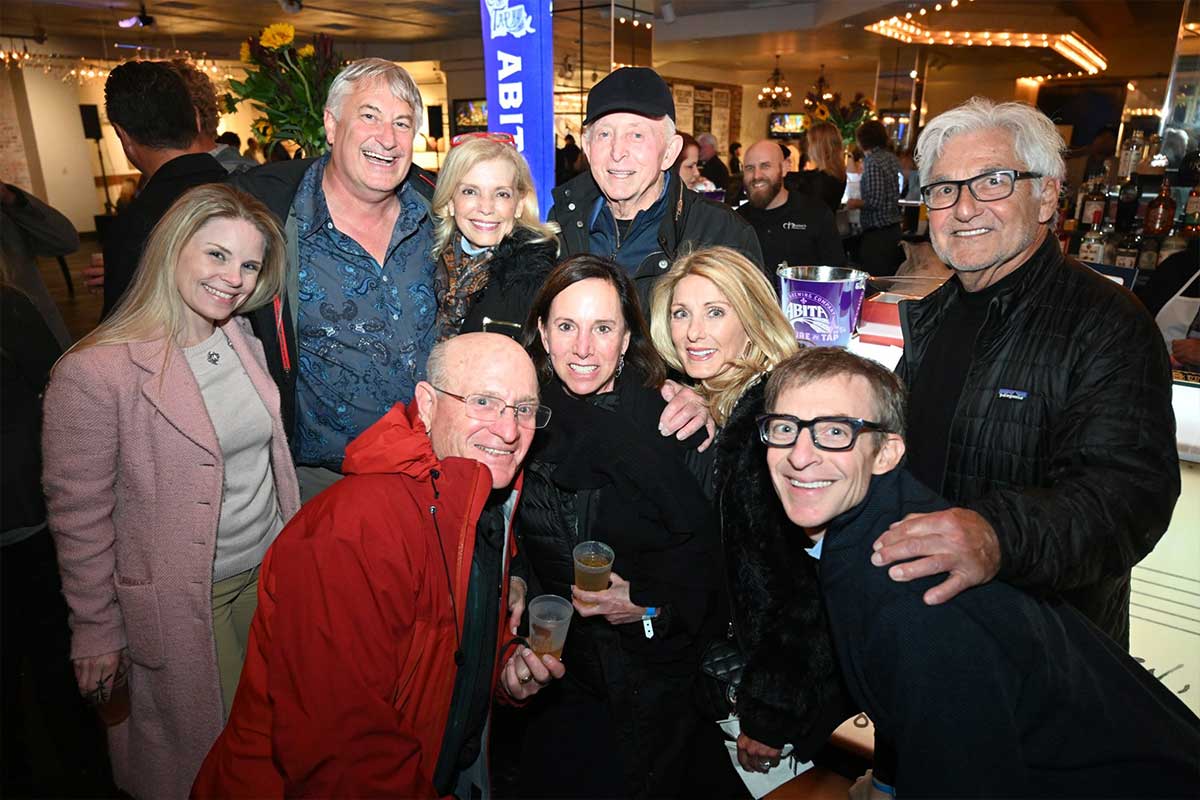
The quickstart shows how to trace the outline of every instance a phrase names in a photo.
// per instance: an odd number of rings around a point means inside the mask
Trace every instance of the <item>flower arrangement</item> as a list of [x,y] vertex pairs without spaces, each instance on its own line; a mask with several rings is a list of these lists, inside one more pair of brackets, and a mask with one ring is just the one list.
[[227,111],[232,114],[240,103],[248,101],[261,114],[253,122],[255,137],[267,148],[277,141],[290,140],[300,145],[306,156],[323,154],[327,148],[323,122],[324,106],[330,85],[341,67],[341,58],[333,52],[332,38],[318,34],[311,43],[297,47],[294,26],[279,22],[265,27],[258,37],[250,37],[240,45],[240,59],[246,66],[245,81],[229,80],[231,91],[223,97]]
[[804,104],[806,108],[803,122],[806,130],[817,123],[828,121],[836,126],[841,133],[844,143],[848,146],[854,143],[856,130],[863,122],[877,117],[876,110],[872,101],[861,93],[856,93],[848,105],[841,105],[841,94],[827,92],[820,96],[810,90],[805,97]]

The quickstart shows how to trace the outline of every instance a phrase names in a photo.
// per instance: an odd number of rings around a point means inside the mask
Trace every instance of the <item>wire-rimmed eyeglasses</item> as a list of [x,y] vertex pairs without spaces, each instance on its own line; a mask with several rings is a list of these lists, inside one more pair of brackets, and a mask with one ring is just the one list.
[[889,432],[879,423],[857,418],[835,416],[820,417],[808,420],[785,414],[763,414],[756,417],[762,442],[768,447],[789,448],[794,446],[803,430],[809,429],[813,444],[817,449],[836,452],[853,449],[859,434],[865,430],[884,433]]
[[1045,176],[1040,173],[1010,169],[1000,169],[986,172],[967,179],[938,181],[921,187],[921,196],[928,210],[940,210],[952,207],[958,203],[962,187],[966,186],[974,200],[981,202],[992,202],[1005,199],[1013,195],[1017,180],[1041,178]]
[[551,409],[536,402],[527,402],[507,405],[502,399],[483,394],[471,394],[464,396],[433,386],[434,390],[465,403],[467,417],[484,422],[494,422],[500,419],[505,409],[512,409],[516,422],[521,427],[538,429],[546,427],[551,416]]

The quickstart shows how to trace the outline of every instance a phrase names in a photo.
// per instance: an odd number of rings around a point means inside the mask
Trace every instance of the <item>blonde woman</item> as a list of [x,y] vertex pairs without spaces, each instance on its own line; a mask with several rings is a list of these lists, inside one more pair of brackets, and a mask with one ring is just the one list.
[[651,337],[666,362],[695,380],[721,430],[717,441],[713,479],[714,494],[722,515],[722,551],[729,592],[727,603],[737,644],[746,659],[735,707],[740,719],[739,760],[744,770],[765,772],[780,762],[783,744],[792,743],[800,760],[809,760],[845,716],[831,640],[824,622],[813,562],[791,540],[766,539],[757,532],[773,505],[755,502],[752,514],[725,513],[732,503],[745,504],[744,492],[737,491],[745,478],[766,469],[755,418],[764,411],[765,375],[799,348],[794,333],[778,305],[773,290],[759,269],[736,250],[714,246],[680,257],[655,287],[651,303]]
[[70,350],[54,368],[46,395],[43,439],[45,488],[50,528],[55,538],[72,633],[71,654],[80,691],[108,710],[128,699],[128,719],[110,716],[109,743],[116,784],[137,798],[185,798],[203,758],[223,726],[234,695],[256,602],[258,567],[268,546],[299,506],[298,486],[280,417],[278,391],[267,370],[263,349],[240,314],[270,302],[282,286],[284,255],[282,232],[262,204],[228,186],[206,185],[183,194],[152,231],[130,290],[109,319]]
[[536,191],[528,164],[516,148],[511,135],[502,133],[481,133],[456,136],[439,177],[432,203],[435,231],[433,254],[439,265],[438,339],[443,340],[461,332],[489,331],[506,334],[518,340],[534,296],[553,267],[558,254],[557,225],[540,222]]
[[841,134],[834,124],[823,122],[814,126],[806,133],[807,149],[806,160],[801,171],[789,176],[793,184],[787,188],[805,193],[826,203],[835,214],[841,203],[847,184],[844,147]]

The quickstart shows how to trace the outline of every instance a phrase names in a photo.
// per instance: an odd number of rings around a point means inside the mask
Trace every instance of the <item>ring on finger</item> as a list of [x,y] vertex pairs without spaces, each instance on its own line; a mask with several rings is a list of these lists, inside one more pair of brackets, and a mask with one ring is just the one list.
[[528,673],[524,675],[518,675],[518,679],[521,684],[526,684],[530,682],[533,678],[532,673]]

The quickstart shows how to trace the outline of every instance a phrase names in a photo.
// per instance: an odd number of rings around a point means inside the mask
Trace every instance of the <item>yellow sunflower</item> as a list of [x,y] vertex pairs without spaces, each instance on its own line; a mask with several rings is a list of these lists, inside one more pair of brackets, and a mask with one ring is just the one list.
[[266,120],[260,119],[253,124],[254,130],[260,140],[267,141],[271,140],[273,132],[273,128]]
[[242,63],[251,63],[251,51],[249,41],[243,41],[241,44],[239,54],[239,58]]
[[295,31],[293,26],[287,23],[278,23],[267,26],[263,31],[260,38],[260,42],[263,47],[270,49],[278,49],[292,43],[295,36]]
[[315,47],[311,44],[307,44],[297,49],[297,55],[302,58],[307,58],[315,55]]
[[818,121],[825,121],[829,119],[830,113],[827,107],[823,104],[818,104],[813,115]]

